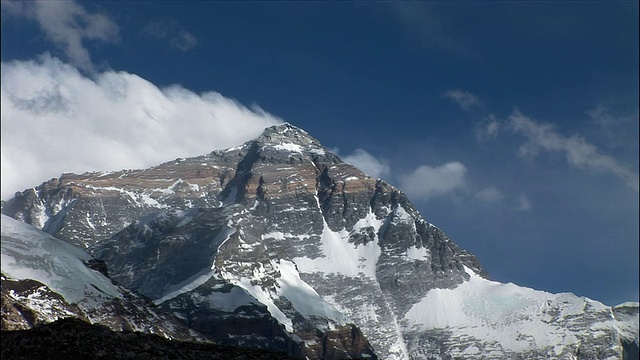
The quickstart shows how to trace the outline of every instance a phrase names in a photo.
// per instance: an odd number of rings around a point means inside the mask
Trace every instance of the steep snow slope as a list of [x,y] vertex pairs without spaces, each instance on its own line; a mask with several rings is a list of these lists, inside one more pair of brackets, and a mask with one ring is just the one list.
[[2,215],[1,227],[2,233],[2,246],[1,263],[2,273],[14,279],[22,280],[29,279],[39,281],[64,297],[69,303],[77,303],[87,310],[91,310],[100,305],[101,299],[122,298],[121,292],[111,281],[102,274],[84,265],[93,258],[83,251],[73,246],[54,238],[30,225],[23,223]]

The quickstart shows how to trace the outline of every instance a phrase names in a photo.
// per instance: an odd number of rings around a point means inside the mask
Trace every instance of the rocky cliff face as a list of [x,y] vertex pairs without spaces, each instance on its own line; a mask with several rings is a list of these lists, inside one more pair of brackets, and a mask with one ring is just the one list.
[[544,354],[553,358],[592,358],[587,346],[601,348],[609,356],[620,358],[624,347],[620,339],[633,339],[634,332],[620,333],[618,325],[637,318],[637,304],[628,320],[615,319],[611,308],[585,298],[544,293],[487,280],[476,258],[453,243],[441,230],[426,221],[399,190],[381,180],[371,178],[342,161],[302,130],[287,124],[267,128],[260,137],[241,146],[195,158],[179,159],[145,170],[66,175],[25,191],[3,205],[2,212],[41,228],[59,238],[83,248],[107,264],[110,275],[120,283],[149,297],[161,308],[184,320],[189,327],[218,342],[288,351],[290,355],[313,358],[354,358],[378,356],[382,358],[501,358]]

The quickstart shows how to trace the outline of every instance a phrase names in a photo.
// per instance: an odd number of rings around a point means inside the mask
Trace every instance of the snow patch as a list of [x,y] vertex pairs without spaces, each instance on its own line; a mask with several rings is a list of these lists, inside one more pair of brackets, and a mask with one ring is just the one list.
[[415,223],[413,218],[402,206],[398,205],[395,209],[394,211],[394,215],[393,219],[395,223],[411,224]]
[[[376,265],[381,252],[378,242],[378,233],[384,222],[385,221],[378,219],[369,209],[369,213],[363,218],[358,221],[350,232],[344,229],[338,232],[331,230],[323,217],[323,230],[321,237],[322,249],[324,256],[313,259],[305,257],[299,257],[292,259],[297,265],[299,270],[304,273],[312,273],[317,272],[338,274],[350,277],[355,277],[363,275],[372,279],[376,279]],[[373,228],[375,236],[374,241],[370,241],[365,244],[356,245],[348,241],[352,234],[360,233],[367,228]],[[318,209],[321,209],[317,195],[315,197]]]
[[245,145],[243,144],[244,145],[234,146],[236,147],[231,147],[225,150],[222,150],[222,152],[228,152],[235,151],[243,149]]
[[261,239],[263,240],[268,239],[280,240],[279,241],[285,240],[285,234],[281,232],[275,231],[273,232],[272,232],[261,235]]
[[351,277],[356,277],[362,275],[375,279],[375,266],[380,255],[381,251],[377,241],[371,241],[366,244],[356,245],[349,242],[350,235],[345,229],[338,232],[332,231],[323,218],[323,231],[321,235],[322,249],[324,256],[319,258],[311,259],[304,257],[300,257],[293,259],[301,271],[306,273],[321,272],[338,274]]
[[92,223],[90,218],[90,214],[88,212],[84,215],[86,215],[86,222],[89,227],[94,230],[96,230],[96,228],[93,223]]
[[429,250],[425,247],[421,247],[419,248],[414,245],[407,250],[407,258],[411,260],[420,260],[427,261],[429,258],[430,254]]
[[[149,192],[153,192],[155,190],[148,190],[144,192],[140,193],[119,188],[113,186],[105,187],[98,187],[90,185],[85,185],[85,187],[93,190],[100,191],[116,191],[126,195],[139,207],[149,207],[161,209],[168,208],[168,206],[160,203],[149,195]],[[166,189],[156,189],[155,191],[168,190]]]
[[292,143],[281,143],[283,144],[274,145],[273,148],[277,150],[283,151],[298,152],[298,153],[302,152],[303,148],[299,145]]
[[292,304],[294,308],[304,316],[318,316],[332,319],[341,325],[345,324],[345,316],[323,299],[320,296],[314,289],[301,279],[294,263],[286,260],[280,260],[278,267],[281,275],[277,280],[280,290],[280,294],[288,299]]
[[38,203],[37,205],[38,211],[35,218],[36,222],[34,225],[40,229],[44,229],[46,224],[49,220],[49,217],[46,212],[46,208],[43,203]]

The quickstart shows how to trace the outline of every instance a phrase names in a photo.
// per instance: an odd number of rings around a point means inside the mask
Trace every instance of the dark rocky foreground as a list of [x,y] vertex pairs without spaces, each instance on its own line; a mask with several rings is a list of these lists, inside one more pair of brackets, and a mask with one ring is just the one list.
[[130,360],[156,360],[169,359],[173,360],[242,359],[292,359],[281,353],[241,349],[234,347],[202,343],[173,341],[159,336],[128,331],[116,332],[102,325],[93,325],[76,318],[67,318],[33,328],[29,330],[11,331],[2,331],[1,342],[1,360],[53,360],[57,359],[74,360],[90,360],[94,359],[107,360],[125,359]]

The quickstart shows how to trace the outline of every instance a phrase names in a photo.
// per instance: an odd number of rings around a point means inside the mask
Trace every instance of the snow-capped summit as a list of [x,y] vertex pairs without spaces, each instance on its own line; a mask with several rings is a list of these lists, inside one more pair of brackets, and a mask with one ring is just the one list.
[[293,356],[321,359],[378,357],[386,359],[477,359],[540,358],[563,359],[622,358],[624,353],[637,353],[638,303],[613,308],[569,294],[552,294],[488,280],[475,256],[457,246],[445,233],[424,218],[401,191],[383,181],[370,178],[329,151],[306,132],[287,123],[267,128],[259,137],[240,146],[192,158],[177,159],[148,169],[107,173],[68,174],[23,192],[3,205],[3,213],[32,224],[106,262],[110,275],[119,283],[152,299],[159,307],[176,315],[192,328],[216,342],[284,351]]

